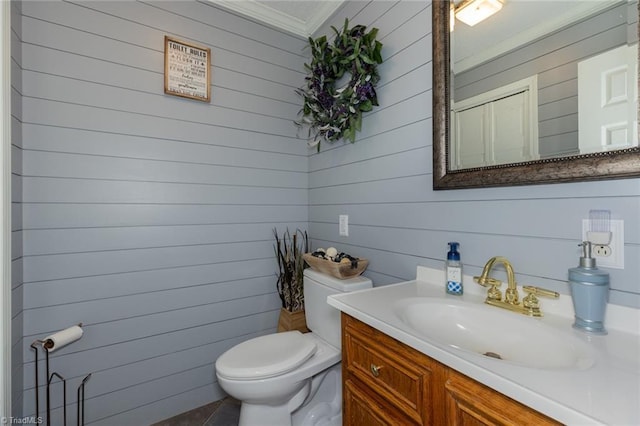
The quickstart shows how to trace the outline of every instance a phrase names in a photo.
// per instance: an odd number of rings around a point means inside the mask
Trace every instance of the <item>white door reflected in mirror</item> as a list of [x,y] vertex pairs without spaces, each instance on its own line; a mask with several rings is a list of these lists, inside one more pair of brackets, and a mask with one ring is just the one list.
[[638,146],[638,123],[637,119],[638,99],[636,80],[638,63],[637,52],[638,45],[634,44],[630,46],[623,46],[603,53],[578,63],[579,137],[579,149],[581,154],[597,152],[602,152]]

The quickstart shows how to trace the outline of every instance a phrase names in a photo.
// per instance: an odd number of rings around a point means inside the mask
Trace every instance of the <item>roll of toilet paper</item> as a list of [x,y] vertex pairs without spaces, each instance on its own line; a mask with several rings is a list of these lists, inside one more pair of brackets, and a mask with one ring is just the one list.
[[45,338],[43,342],[43,346],[48,352],[52,352],[72,343],[78,340],[82,337],[83,333],[82,328],[78,325],[76,325],[60,331]]

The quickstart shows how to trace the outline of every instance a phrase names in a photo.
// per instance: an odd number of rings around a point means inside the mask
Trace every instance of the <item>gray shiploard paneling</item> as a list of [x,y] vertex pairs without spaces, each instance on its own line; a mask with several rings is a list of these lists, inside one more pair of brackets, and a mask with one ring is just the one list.
[[[15,288],[20,288],[14,325],[19,331],[13,354],[25,364],[15,366],[24,388],[14,394],[14,402],[24,401],[24,415],[33,414],[33,361],[23,342],[83,320],[87,330],[84,339],[56,353],[51,361],[70,377],[69,401],[75,401],[75,385],[88,371],[95,374],[87,389],[87,420],[94,425],[148,424],[218,399],[223,395],[214,378],[213,363],[216,356],[239,341],[274,330],[279,306],[273,287],[272,226],[309,227],[314,246],[333,246],[371,260],[367,273],[377,286],[414,278],[416,264],[442,268],[448,240],[460,240],[466,274],[477,274],[488,257],[502,253],[512,259],[520,281],[547,286],[567,295],[566,270],[577,262],[580,221],[593,208],[607,208],[625,222],[626,270],[612,270],[612,303],[639,307],[640,179],[555,185],[434,192],[431,188],[431,5],[423,2],[347,2],[317,34],[332,34],[329,25],[341,26],[347,16],[351,23],[379,27],[385,61],[380,67],[379,107],[365,116],[356,144],[324,145],[319,155],[298,139],[292,123],[300,103],[293,90],[303,83],[306,41],[238,17],[207,2],[31,2],[14,3],[21,27],[14,31],[16,101],[20,107],[13,119],[21,124],[14,167],[22,203],[13,207],[22,220],[14,223],[24,245],[14,264]],[[162,94],[162,37],[167,34],[213,48],[212,104],[203,104]],[[338,214],[350,214],[350,237],[338,237]],[[53,405],[59,417],[61,401],[58,394]]]
[[[505,255],[513,262],[519,281],[553,288],[568,298],[567,269],[577,265],[579,253],[577,245],[581,238],[581,220],[588,217],[589,209],[610,209],[614,217],[625,220],[625,270],[610,269],[612,288],[610,303],[640,307],[640,289],[637,278],[640,274],[640,179],[533,186],[444,191],[432,191],[431,83],[425,90],[424,82],[431,79],[430,7],[420,2],[399,2],[386,9],[363,2],[349,2],[328,25],[340,25],[346,15],[351,22],[378,27],[385,63],[380,66],[381,78],[378,93],[380,106],[364,116],[362,129],[355,144],[324,145],[322,151],[310,154],[309,197],[309,224],[314,246],[331,246],[371,260],[366,273],[378,285],[414,279],[416,264],[442,268],[448,241],[459,241],[466,274],[477,275],[486,261],[493,255]],[[349,238],[338,235],[339,214],[349,214]],[[412,25],[419,15],[423,27]],[[416,49],[425,39],[429,42]]]
[[[16,143],[16,183],[21,202],[15,247],[22,250],[15,263],[25,267],[17,286],[26,297],[13,297],[20,306],[14,322],[17,386],[14,401],[25,415],[34,415],[34,354],[25,343],[83,321],[85,334],[81,340],[52,354],[51,365],[68,379],[69,420],[75,422],[75,387],[86,373],[94,373],[86,387],[86,422],[93,425],[145,425],[224,397],[215,380],[214,361],[223,351],[248,338],[275,330],[280,304],[275,289],[272,229],[308,227],[307,148],[297,137],[293,120],[299,108],[294,89],[303,79],[304,41],[234,15],[208,2],[27,1],[20,4],[21,39],[16,43],[22,67],[13,79],[22,86],[18,97],[22,135]],[[208,104],[163,94],[164,35],[212,48],[212,100]],[[52,421],[62,420],[62,402],[59,387],[54,389]],[[45,396],[41,385],[41,413]]]
[[23,173],[22,166],[23,155],[22,138],[22,94],[23,88],[21,72],[22,68],[22,57],[20,49],[15,48],[21,44],[21,11],[22,3],[18,1],[13,1],[10,8],[11,32],[11,204],[11,318],[11,395],[12,417],[22,417],[23,393],[23,347],[24,342],[22,333],[24,313],[23,306],[24,289],[23,284],[23,246],[22,242],[23,230],[22,177]]

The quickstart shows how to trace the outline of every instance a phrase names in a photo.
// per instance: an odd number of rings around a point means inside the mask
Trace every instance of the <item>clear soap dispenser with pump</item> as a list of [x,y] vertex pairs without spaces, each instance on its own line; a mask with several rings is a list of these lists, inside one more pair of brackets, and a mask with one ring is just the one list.
[[588,241],[581,243],[583,254],[577,267],[569,269],[568,276],[575,314],[575,320],[573,327],[580,330],[595,334],[607,334],[604,324],[604,320],[609,291],[609,273],[598,269],[596,265],[596,260],[592,256],[592,244]]
[[446,286],[446,293],[454,295],[463,295],[462,270],[462,264],[460,260],[460,254],[458,251],[459,242],[448,242],[449,250],[447,254],[447,259],[445,264]]

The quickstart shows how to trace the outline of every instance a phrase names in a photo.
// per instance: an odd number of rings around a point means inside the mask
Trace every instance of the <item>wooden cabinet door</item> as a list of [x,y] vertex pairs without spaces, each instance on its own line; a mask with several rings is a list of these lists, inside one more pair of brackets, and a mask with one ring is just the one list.
[[365,389],[352,380],[348,380],[344,383],[343,392],[344,403],[343,412],[343,424],[353,426],[388,426],[411,425],[416,423],[405,416],[388,403],[372,395]]
[[561,424],[497,392],[449,368],[448,379],[444,385],[446,396],[446,411],[444,415],[447,420],[447,424],[451,426],[509,426],[532,425],[540,426],[547,425],[559,425]]

